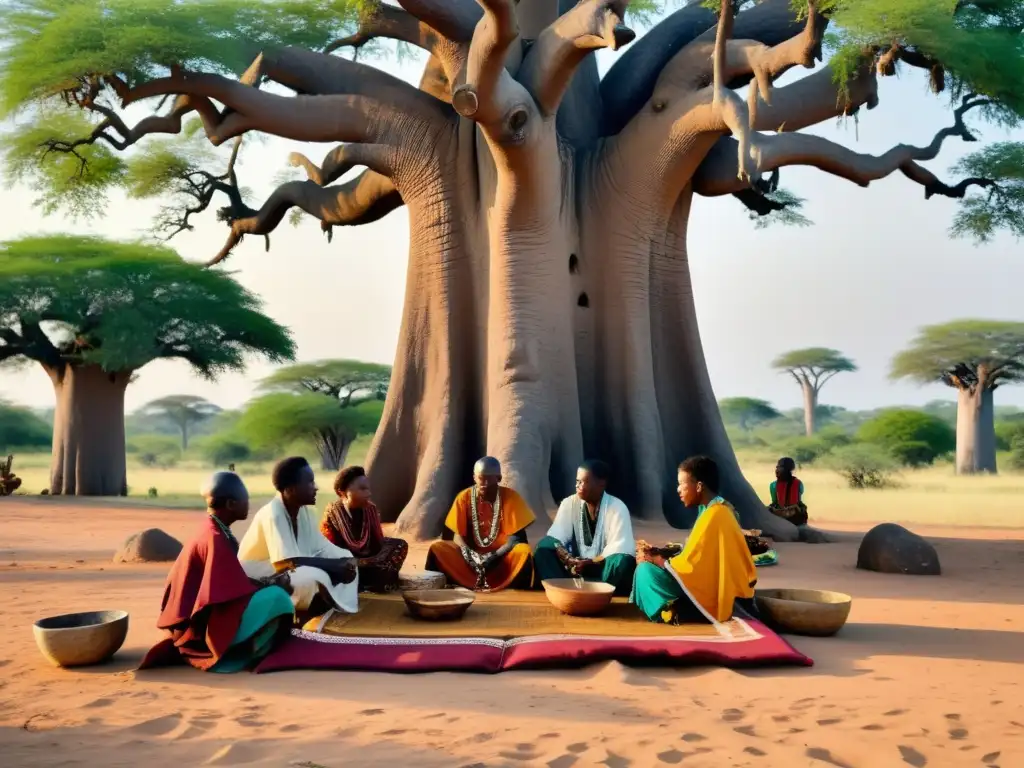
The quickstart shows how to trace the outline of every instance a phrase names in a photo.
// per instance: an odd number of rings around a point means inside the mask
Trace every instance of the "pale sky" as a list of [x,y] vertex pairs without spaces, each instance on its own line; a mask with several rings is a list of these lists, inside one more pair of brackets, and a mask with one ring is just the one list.
[[[827,385],[821,401],[853,409],[953,398],[950,389],[889,382],[889,362],[921,326],[966,317],[1024,321],[1024,256],[1019,242],[1004,236],[983,247],[947,236],[956,202],[940,198],[924,201],[923,190],[898,174],[864,189],[812,169],[783,169],[782,185],[808,200],[804,210],[814,227],[756,230],[734,198],[698,199],[690,221],[689,244],[699,323],[711,376],[718,396],[757,396],[784,408],[800,406],[799,392],[792,380],[773,371],[769,363],[780,352],[806,346],[835,347],[854,359],[861,371],[839,376]],[[262,237],[249,237],[228,262],[240,281],[264,299],[266,312],[293,330],[300,360],[351,358],[392,364],[400,322],[408,249],[408,214],[402,208],[374,225],[336,230],[330,245],[310,217],[297,230],[284,223],[272,237],[268,254]],[[863,152],[880,153],[899,143],[925,144],[952,119],[947,101],[932,96],[917,71],[881,82],[879,107],[853,121],[824,123],[814,131]],[[32,206],[30,189],[0,189],[0,240],[44,232],[86,232],[113,238],[139,237],[158,206],[112,198],[108,210],[94,222],[77,224],[57,216],[45,218]],[[126,395],[128,411],[160,396],[182,393],[201,395],[227,409],[242,404],[270,367],[254,362],[244,374],[225,375],[215,382],[202,381],[184,362],[157,362],[145,367]],[[239,170],[240,181],[263,200],[291,150],[300,149],[319,161],[322,148],[274,139],[251,148]],[[14,372],[0,369],[0,397],[37,407],[54,405],[49,379],[36,367]],[[227,230],[212,214],[196,219],[196,231],[175,238],[171,244],[187,259],[206,260],[222,246]],[[423,58],[377,62],[382,68],[411,82],[418,81]],[[951,138],[939,159],[930,165],[941,176],[965,150],[982,147]],[[1024,406],[1024,386],[999,391],[997,403]],[[1024,139],[1024,133],[989,129],[981,134],[987,140]],[[615,55],[600,55],[602,72]]]

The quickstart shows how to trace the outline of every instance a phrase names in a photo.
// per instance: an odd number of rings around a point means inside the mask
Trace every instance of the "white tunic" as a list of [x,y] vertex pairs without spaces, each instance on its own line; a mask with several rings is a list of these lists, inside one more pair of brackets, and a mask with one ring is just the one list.
[[594,527],[594,536],[590,547],[585,544],[582,525],[583,521],[582,516],[586,511],[584,502],[574,495],[562,500],[553,523],[547,535],[558,540],[567,546],[575,539],[579,557],[590,560],[600,557],[604,559],[612,555],[621,554],[635,555],[636,546],[633,535],[629,511],[625,504],[617,498],[605,492],[600,505]]
[[[320,533],[315,510],[305,507],[300,510],[297,519],[297,537],[294,531],[282,499],[278,496],[256,513],[248,530],[240,543],[238,556],[244,570],[249,578],[264,578],[275,573],[274,563],[300,557],[335,558],[352,558],[351,552],[331,543]],[[358,613],[358,575],[351,583],[332,585],[330,577],[321,569],[302,565],[290,573],[293,592],[293,601],[299,610],[308,608],[310,600],[319,592],[330,598],[336,609],[348,613]]]

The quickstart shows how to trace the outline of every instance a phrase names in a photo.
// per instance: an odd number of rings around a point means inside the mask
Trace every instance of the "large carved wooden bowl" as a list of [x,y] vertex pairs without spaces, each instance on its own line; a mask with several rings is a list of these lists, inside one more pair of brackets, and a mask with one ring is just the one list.
[[33,624],[33,631],[37,646],[44,656],[57,666],[72,667],[99,664],[109,659],[121,648],[127,635],[129,615],[126,611],[114,610],[68,614],[40,619]]
[[830,591],[803,589],[765,589],[755,591],[755,602],[761,615],[769,626],[786,633],[821,637],[835,635],[847,621],[853,600],[848,594]]
[[476,599],[474,593],[465,589],[458,588],[454,589],[435,589],[403,591],[402,595],[411,616],[417,619],[428,621],[456,621],[461,619]]
[[591,616],[599,614],[608,608],[614,595],[614,586],[601,582],[583,582],[579,584],[572,578],[543,580],[542,584],[549,602],[560,611],[571,616]]

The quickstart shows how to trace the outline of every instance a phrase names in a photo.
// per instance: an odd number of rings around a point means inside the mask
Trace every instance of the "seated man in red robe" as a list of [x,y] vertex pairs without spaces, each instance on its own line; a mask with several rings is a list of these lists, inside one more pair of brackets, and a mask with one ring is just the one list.
[[231,524],[249,517],[249,497],[243,481],[233,472],[217,472],[204,491],[209,515],[195,536],[180,553],[169,574],[157,626],[169,635],[147,654],[139,668],[144,668],[187,662],[199,669],[217,672],[232,672],[251,667],[268,653],[276,641],[290,629],[294,614],[287,571],[261,581],[249,580],[237,558],[238,542],[230,530]]

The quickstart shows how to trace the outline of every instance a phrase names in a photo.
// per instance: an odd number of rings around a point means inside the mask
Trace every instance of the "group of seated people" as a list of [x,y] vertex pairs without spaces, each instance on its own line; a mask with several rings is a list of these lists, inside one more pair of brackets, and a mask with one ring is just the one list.
[[[342,469],[335,482],[336,499],[321,520],[315,508],[317,489],[313,470],[305,459],[294,457],[278,462],[272,477],[277,495],[257,513],[240,543],[231,532],[231,525],[249,518],[249,496],[243,481],[233,472],[216,472],[204,490],[209,515],[195,538],[182,551],[168,576],[158,625],[168,636],[145,657],[142,667],[187,661],[199,669],[231,673],[257,663],[296,622],[330,611],[358,612],[358,591],[395,591],[409,547],[403,540],[385,537],[365,472],[359,466]],[[532,552],[526,531],[536,518],[523,497],[501,483],[501,465],[488,456],[474,466],[474,486],[458,494],[444,523],[451,539],[432,543],[425,568],[443,573],[450,584],[474,590],[539,589],[545,580],[568,577],[611,584],[617,595],[627,596],[651,622],[728,621],[738,600],[749,611],[757,572],[737,513],[719,494],[719,471],[712,458],[690,457],[678,467],[678,494],[686,507],[700,510],[684,546],[666,550],[636,544],[627,505],[606,491],[610,470],[603,461],[584,461],[576,475],[576,493],[562,501],[550,528]]]

